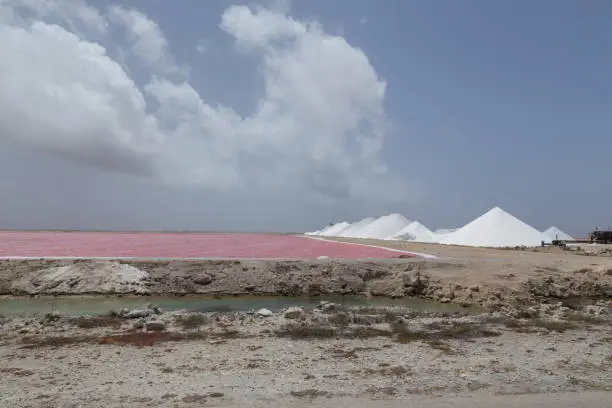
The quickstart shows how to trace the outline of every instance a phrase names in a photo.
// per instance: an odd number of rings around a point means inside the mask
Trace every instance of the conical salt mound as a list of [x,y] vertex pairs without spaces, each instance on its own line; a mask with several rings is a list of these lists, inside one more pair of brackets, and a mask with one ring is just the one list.
[[426,227],[418,221],[414,221],[402,229],[398,233],[386,238],[392,240],[405,240],[420,241],[424,241],[428,242],[432,240],[432,232]]
[[385,216],[383,216],[370,223],[359,232],[358,237],[361,238],[384,239],[399,232],[402,229],[411,223],[411,221],[407,219],[400,214],[395,213]]
[[342,222],[335,224],[323,232],[318,235],[325,236],[336,236],[340,233],[344,231],[346,229],[351,226],[351,224],[347,222]]
[[488,212],[477,218],[463,227],[445,237],[440,243],[446,244],[487,247],[503,247],[526,246],[532,247],[541,245],[542,241],[546,242],[550,239],[539,231],[525,223],[498,207],[495,207]]
[[359,237],[360,232],[368,225],[377,219],[373,217],[368,217],[354,223],[349,227],[336,236],[341,237],[350,237],[352,238]]
[[569,235],[558,228],[554,226],[552,226],[542,233],[547,236],[550,240],[574,241],[574,238]]

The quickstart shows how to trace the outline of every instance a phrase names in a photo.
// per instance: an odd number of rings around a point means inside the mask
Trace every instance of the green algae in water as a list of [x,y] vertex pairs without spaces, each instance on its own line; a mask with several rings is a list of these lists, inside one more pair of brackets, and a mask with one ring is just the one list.
[[322,301],[328,301],[349,306],[373,306],[377,307],[398,306],[420,311],[431,312],[478,312],[473,308],[464,308],[455,304],[444,304],[428,300],[413,298],[392,299],[388,298],[369,298],[357,296],[288,297],[272,296],[230,296],[220,297],[191,295],[193,296],[96,296],[87,297],[77,296],[43,297],[29,298],[17,297],[0,299],[0,314],[11,316],[41,315],[52,311],[72,315],[101,315],[120,308],[137,309],[148,303],[158,305],[165,311],[184,310],[203,312],[220,312],[256,310],[262,308],[278,311],[291,306],[300,306],[306,309],[311,309],[315,307]]

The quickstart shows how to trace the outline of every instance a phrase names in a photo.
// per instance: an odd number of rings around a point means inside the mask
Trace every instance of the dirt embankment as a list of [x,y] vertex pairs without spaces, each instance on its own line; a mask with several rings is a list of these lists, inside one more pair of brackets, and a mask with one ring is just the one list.
[[605,299],[612,297],[612,260],[574,255],[569,259],[554,255],[533,253],[522,257],[505,250],[511,257],[474,258],[435,260],[409,259],[378,261],[196,261],[154,261],[24,260],[0,262],[0,295],[40,295],[126,294],[177,295],[186,294],[314,296],[328,294],[360,294],[391,297],[418,296],[445,302],[483,305],[497,307],[534,302],[546,298],[566,299],[582,297]]

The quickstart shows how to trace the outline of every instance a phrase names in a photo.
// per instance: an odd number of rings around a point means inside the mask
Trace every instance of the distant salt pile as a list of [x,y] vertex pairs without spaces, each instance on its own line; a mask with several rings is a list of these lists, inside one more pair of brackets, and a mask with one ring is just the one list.
[[322,232],[317,235],[323,236],[327,236],[331,237],[336,236],[351,226],[351,224],[347,222],[342,222],[335,224],[329,228]]
[[460,228],[439,228],[434,231],[434,234],[444,235],[445,234],[449,234],[454,232],[458,230]]
[[368,217],[354,223],[349,227],[336,236],[341,237],[348,237],[352,238],[359,237],[359,235],[364,228],[371,223],[377,219],[373,217]]
[[552,226],[542,233],[547,236],[551,241],[553,240],[574,241],[574,238],[572,237],[568,234],[558,228],[554,226]]
[[393,235],[386,238],[386,239],[391,240],[407,240],[421,242],[431,242],[434,240],[434,236],[431,230],[430,230],[418,221],[414,221],[402,229],[397,233]]
[[312,232],[306,232],[305,235],[322,235],[328,230],[335,225],[329,225],[324,228],[323,229]]
[[395,213],[389,215],[383,216],[371,222],[360,231],[357,237],[360,238],[384,239],[397,233],[411,223],[411,221],[407,219],[400,214]]
[[547,236],[498,207],[495,207],[488,212],[477,218],[463,227],[445,237],[440,243],[446,244],[470,246],[489,247],[538,246],[544,241],[550,241]]
[[440,243],[449,236],[453,233],[459,229],[460,228],[439,228],[432,232],[432,236],[430,241],[425,241],[423,242]]

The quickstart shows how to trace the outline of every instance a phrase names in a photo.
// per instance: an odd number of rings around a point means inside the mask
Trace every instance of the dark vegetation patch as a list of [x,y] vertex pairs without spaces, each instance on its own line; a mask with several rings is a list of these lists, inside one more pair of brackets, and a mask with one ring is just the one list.
[[543,328],[548,330],[560,333],[564,333],[565,331],[570,330],[578,329],[580,327],[576,323],[569,321],[562,321],[539,319],[535,319],[530,322],[536,327]]
[[226,330],[224,331],[211,333],[197,332],[182,333],[168,332],[150,332],[134,331],[127,333],[100,337],[88,336],[62,336],[40,337],[25,337],[22,339],[23,349],[32,349],[48,347],[61,347],[79,344],[94,344],[145,347],[152,346],[158,343],[187,341],[210,340],[223,341],[229,339],[246,338],[240,332],[233,330]]
[[386,337],[400,343],[409,343],[415,341],[423,341],[430,344],[435,348],[450,354],[452,350],[444,344],[443,340],[469,339],[500,336],[499,332],[491,330],[484,324],[475,322],[457,322],[449,321],[445,323],[437,323],[429,325],[425,330],[412,330],[404,323],[400,322],[390,323],[388,329],[366,326],[344,327],[346,326],[336,327],[328,324],[316,323],[288,324],[284,325],[274,333],[279,337],[284,337],[296,340],[307,340],[337,338],[348,339],[369,339],[379,337]]
[[103,328],[108,327],[115,329],[120,328],[124,320],[118,317],[108,316],[83,316],[81,317],[76,317],[69,320],[70,323],[80,328],[85,329]]
[[20,348],[27,349],[45,348],[47,347],[54,348],[63,347],[86,343],[93,343],[96,338],[92,336],[54,336],[46,337],[30,336],[22,338],[21,343],[24,345]]
[[307,390],[303,390],[291,391],[290,394],[295,397],[302,398],[311,398],[324,397],[330,395],[329,392],[315,389],[305,389]]
[[8,374],[20,377],[25,377],[34,375],[34,372],[30,370],[19,368],[1,368],[0,370],[0,374]]
[[180,315],[175,318],[175,323],[185,330],[197,329],[198,328],[209,323],[208,319],[204,315],[200,314],[190,314],[188,315]]
[[516,319],[506,316],[496,316],[488,317],[485,321],[486,323],[503,326],[508,329],[518,332],[532,332],[538,329],[544,329],[551,331],[562,333],[568,330],[572,330],[581,328],[583,324],[590,325],[606,325],[610,324],[610,320],[601,317],[582,314],[583,313],[571,313],[566,316],[564,320],[555,320],[538,318],[528,319]]
[[358,352],[377,351],[381,349],[374,347],[355,347],[350,349],[338,348],[334,348],[330,350],[334,358],[339,358],[354,359],[358,358]]
[[275,332],[278,337],[287,337],[293,340],[327,339],[337,337],[338,333],[337,329],[333,327],[320,324],[310,324],[298,325],[288,324],[283,326]]
[[376,368],[366,368],[361,371],[361,373],[368,377],[375,375],[383,376],[388,377],[402,378],[413,375],[409,368],[407,368],[404,366],[380,366]]

